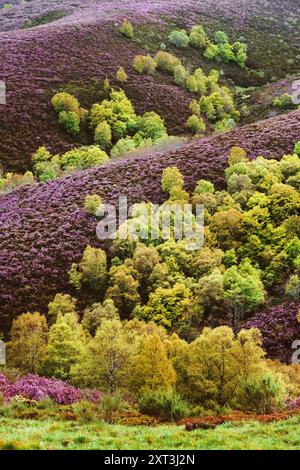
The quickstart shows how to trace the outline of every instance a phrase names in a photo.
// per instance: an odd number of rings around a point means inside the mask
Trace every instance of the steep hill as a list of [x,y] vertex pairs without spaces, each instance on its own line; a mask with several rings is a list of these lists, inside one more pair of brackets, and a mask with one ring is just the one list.
[[[0,161],[6,170],[23,171],[29,168],[31,155],[41,143],[56,152],[75,143],[62,132],[57,123],[50,104],[51,97],[59,90],[71,90],[81,101],[85,108],[101,98],[101,83],[107,77],[115,84],[114,77],[119,66],[124,66],[129,76],[125,89],[139,112],[154,110],[160,113],[165,119],[170,133],[181,133],[188,114],[187,106],[191,98],[188,93],[173,85],[171,79],[161,74],[156,74],[154,78],[139,76],[132,71],[131,64],[134,55],[142,51],[156,52],[163,43],[167,44],[167,36],[171,29],[182,27],[188,28],[197,23],[203,24],[211,37],[218,28],[224,30],[235,40],[244,37],[249,47],[248,69],[244,71],[231,64],[217,64],[204,62],[202,52],[195,50],[188,53],[185,62],[188,67],[203,67],[206,71],[216,66],[222,71],[224,79],[229,79],[236,84],[244,86],[265,84],[269,79],[281,79],[288,73],[295,73],[299,71],[300,58],[298,48],[300,33],[300,25],[298,13],[298,0],[280,1],[257,0],[250,3],[245,0],[208,0],[204,2],[186,1],[183,6],[180,0],[166,1],[130,0],[126,3],[112,0],[87,0],[83,3],[78,0],[33,0],[29,2],[13,0],[9,9],[5,0],[0,0],[0,80],[6,81],[7,93],[7,106],[0,106]],[[130,18],[136,29],[136,37],[131,43],[118,33],[118,26],[124,17]],[[84,143],[87,137],[84,133],[78,137]],[[174,48],[167,46],[174,53]]]
[[146,155],[136,159],[119,161],[95,168],[44,184],[21,188],[0,198],[0,329],[7,329],[14,316],[25,311],[43,310],[53,295],[58,291],[68,291],[67,273],[72,262],[78,261],[87,243],[97,243],[95,231],[97,221],[85,213],[82,208],[85,195],[96,193],[100,194],[106,202],[113,203],[117,201],[119,195],[126,195],[130,204],[141,200],[159,203],[165,198],[159,186],[163,169],[175,164],[185,176],[187,189],[192,190],[200,177],[210,178],[219,187],[223,182],[223,172],[229,150],[233,145],[239,145],[245,148],[252,158],[262,155],[268,157],[279,157],[283,154],[292,151],[296,141],[300,139],[300,112],[296,111],[289,114],[240,128],[228,133],[201,140],[172,151],[152,156]]

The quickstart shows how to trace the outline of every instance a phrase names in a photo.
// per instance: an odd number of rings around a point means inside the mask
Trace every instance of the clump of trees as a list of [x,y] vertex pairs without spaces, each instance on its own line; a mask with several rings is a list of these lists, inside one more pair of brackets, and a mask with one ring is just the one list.
[[60,156],[61,155],[52,155],[45,147],[41,147],[33,154],[32,159],[33,170],[34,174],[39,181],[44,182],[54,179],[64,174],[72,172],[76,170],[85,169],[109,162],[109,158],[106,152],[102,150],[99,146],[94,145],[92,146],[84,146],[73,149]]
[[196,405],[209,408],[227,406],[264,413],[268,413],[283,406],[286,395],[286,387],[279,374],[270,368],[264,358],[265,354],[261,346],[261,336],[257,329],[243,330],[236,334],[228,327],[206,328],[191,344],[181,339],[175,334],[169,335],[163,328],[152,323],[145,323],[135,319],[125,322],[120,321],[113,303],[98,304],[86,311],[82,323],[76,311],[76,302],[67,296],[62,295],[51,303],[56,313],[55,321],[48,325],[45,316],[38,313],[30,313],[22,315],[14,320],[8,351],[9,365],[16,367],[25,372],[32,372],[69,381],[78,386],[94,388],[110,394],[125,393],[137,401],[140,411],[167,420],[177,420],[192,413]]
[[204,53],[204,57],[209,60],[223,62],[235,62],[239,67],[243,69],[245,68],[248,56],[247,57],[248,48],[247,44],[239,41],[237,41],[231,44],[229,40],[228,36],[225,32],[221,31],[217,31],[214,38],[215,42],[209,41],[206,49]]
[[81,121],[85,118],[86,114],[86,110],[80,107],[79,101],[72,95],[65,92],[61,92],[54,95],[51,101],[52,105],[58,116],[58,121],[65,129],[69,135],[74,136],[80,133],[80,125]]
[[91,109],[89,116],[90,125],[94,133],[94,141],[100,146],[102,150],[109,151],[113,157],[119,157],[132,150],[146,146],[151,146],[168,135],[163,119],[156,112],[147,112],[142,116],[137,115],[131,102],[127,97],[124,91],[120,91],[112,90],[108,98],[99,103],[94,104]]
[[177,48],[182,49],[186,48],[189,46],[199,49],[205,49],[204,53],[204,57],[208,60],[222,62],[234,62],[243,69],[246,67],[248,47],[246,43],[238,41],[231,43],[227,34],[223,31],[219,31],[215,32],[214,39],[210,40],[205,31],[204,27],[201,25],[194,25],[189,33],[185,30],[175,30],[170,33],[168,37],[169,42]]

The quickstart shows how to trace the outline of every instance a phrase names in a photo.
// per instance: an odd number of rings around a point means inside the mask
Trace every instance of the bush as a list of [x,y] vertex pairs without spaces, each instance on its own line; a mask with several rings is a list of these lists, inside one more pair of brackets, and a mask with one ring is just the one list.
[[289,109],[294,107],[294,106],[291,95],[290,95],[287,93],[285,93],[280,96],[275,98],[272,103],[273,107],[275,107],[279,109]]
[[78,116],[80,112],[80,106],[79,102],[74,96],[70,94],[65,92],[61,92],[54,95],[51,101],[52,104],[55,110],[58,114],[62,111],[71,112],[75,112]]
[[72,111],[61,111],[59,114],[58,120],[59,124],[63,126],[66,130],[69,135],[74,136],[80,133],[80,120],[79,115]]
[[174,82],[178,85],[184,87],[188,74],[184,66],[180,65],[177,65],[174,69],[173,73],[174,77]]
[[300,156],[300,141],[298,141],[295,145],[294,150],[295,154],[299,156]]
[[184,184],[184,180],[182,175],[180,172],[177,167],[170,167],[165,169],[164,168],[162,179],[162,188],[163,192],[169,193],[174,187],[182,189]]
[[185,85],[187,90],[192,93],[197,94],[199,90],[198,86],[198,82],[195,76],[193,75],[189,75],[186,80],[186,85]]
[[129,39],[133,39],[134,35],[134,29],[132,25],[128,20],[124,19],[124,20],[122,24],[119,29],[119,32],[124,36]]
[[65,153],[62,157],[60,161],[61,166],[64,170],[67,169],[84,169],[88,168],[108,162],[109,158],[107,154],[97,146],[86,146],[78,148],[75,148]]
[[248,411],[253,411],[259,414],[269,414],[283,408],[286,395],[286,390],[284,385],[273,373],[264,373],[258,377],[249,379],[242,383],[242,408]]
[[116,77],[119,82],[123,84],[127,82],[128,81],[128,77],[123,67],[120,67],[117,72]]
[[183,48],[187,48],[189,44],[189,38],[185,30],[175,31],[177,30],[173,31],[172,31],[168,37],[169,42],[174,45],[175,45],[175,47],[183,49]]
[[173,391],[156,390],[151,392],[149,391],[145,392],[141,397],[139,401],[139,409],[141,413],[157,417],[163,421],[178,421],[188,416],[191,412],[190,408],[187,402],[183,400],[181,396],[177,393]]
[[189,43],[191,47],[198,48],[204,48],[207,42],[207,37],[205,32],[202,26],[198,25],[200,26],[194,26],[192,29],[189,39]]
[[181,60],[168,52],[160,51],[156,54],[155,59],[157,66],[157,68],[164,72],[169,73],[174,73],[174,70],[176,66],[181,65]]
[[209,193],[213,194],[215,191],[214,184],[209,181],[202,179],[197,182],[197,185],[194,192],[196,194]]
[[202,132],[206,131],[206,127],[205,123],[202,118],[195,115],[192,115],[187,121],[186,126],[188,130],[195,134]]
[[229,39],[227,34],[225,32],[221,31],[217,31],[215,34],[215,39],[216,43],[221,45],[222,44],[227,44],[229,43]]
[[122,398],[119,394],[114,394],[110,395],[107,395],[102,398],[100,406],[101,413],[103,417],[104,420],[109,423],[112,423],[114,419],[118,413],[123,411],[126,407],[126,404]]
[[143,73],[147,74],[151,74],[155,72],[156,68],[156,63],[154,59],[149,55],[145,56],[141,55],[136,55],[133,61],[133,68],[136,72],[141,74]]
[[88,195],[85,197],[84,208],[87,213],[91,215],[96,215],[98,208],[102,206],[102,199],[100,195],[95,194],[93,195]]
[[94,137],[94,139],[95,143],[99,145],[102,150],[105,150],[110,148],[112,140],[112,133],[110,125],[105,121],[103,121],[98,124],[95,130]]
[[114,145],[114,146],[111,151],[111,157],[114,158],[118,158],[122,157],[128,153],[136,148],[136,144],[134,140],[130,137],[125,137],[127,138],[121,139]]

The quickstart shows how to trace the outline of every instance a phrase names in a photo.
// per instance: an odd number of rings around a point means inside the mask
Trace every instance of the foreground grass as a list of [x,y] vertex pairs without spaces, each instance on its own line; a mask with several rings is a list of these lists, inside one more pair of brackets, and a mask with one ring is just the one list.
[[105,423],[81,424],[74,422],[57,422],[49,420],[45,421],[21,420],[5,418],[0,419],[0,449],[85,449],[121,450],[156,449],[174,450],[178,449],[195,450],[202,450],[225,449],[231,450],[262,449],[268,450],[283,449],[295,450],[300,448],[300,416],[289,420],[268,424],[261,424],[253,422],[243,423],[226,423],[213,430],[199,430],[191,432],[185,431],[183,427],[162,425],[157,427],[131,427],[119,425],[109,425]]

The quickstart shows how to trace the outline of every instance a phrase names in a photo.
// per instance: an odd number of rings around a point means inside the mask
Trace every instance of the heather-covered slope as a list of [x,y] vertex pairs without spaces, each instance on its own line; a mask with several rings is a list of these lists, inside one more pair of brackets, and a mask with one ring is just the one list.
[[[75,94],[85,108],[101,98],[101,83],[107,76],[115,86],[114,78],[119,66],[124,66],[130,78],[124,89],[140,113],[151,110],[159,112],[166,121],[169,133],[181,133],[189,113],[187,107],[191,98],[188,93],[173,85],[171,79],[158,73],[152,78],[139,76],[132,71],[131,64],[133,57],[142,50],[157,51],[162,42],[167,43],[167,35],[173,28],[183,27],[188,28],[197,23],[202,23],[211,37],[217,29],[222,29],[235,39],[244,37],[249,47],[249,67],[255,71],[248,73],[231,64],[204,63],[202,51],[190,51],[185,61],[189,67],[219,68],[237,84],[245,86],[265,83],[275,75],[278,79],[299,70],[300,57],[298,53],[299,35],[298,0],[258,0],[250,3],[245,0],[208,0],[204,2],[174,0],[140,1],[132,0],[125,2],[114,0],[87,0],[83,3],[78,0],[33,0],[29,2],[14,0],[12,8],[0,10],[0,80],[5,80],[7,88],[7,106],[0,106],[0,163],[4,164],[6,170],[23,171],[29,168],[31,154],[41,145],[46,145],[54,151],[59,151],[74,142],[60,130],[49,101],[54,93],[63,89]],[[127,41],[118,32],[118,26],[124,17],[130,18],[136,29],[136,37],[133,42]],[[30,29],[24,29],[29,20],[41,25],[44,20],[49,23]],[[87,137],[84,130],[77,140],[85,144]],[[56,14],[61,13],[63,18],[50,22]],[[0,0],[0,9],[7,2]]]
[[[170,133],[178,133],[182,129],[189,114],[188,105],[191,99],[188,93],[172,85],[169,79],[161,74],[159,84],[151,77],[136,75],[131,66],[132,60],[142,49],[124,39],[111,21],[81,26],[67,26],[51,29],[39,28],[28,31],[19,31],[1,36],[0,61],[2,68],[0,78],[5,80],[7,88],[7,106],[0,106],[0,161],[7,170],[23,171],[29,168],[31,155],[41,145],[45,145],[54,151],[58,151],[74,142],[59,126],[50,102],[53,95],[59,90],[68,90],[80,99],[82,106],[89,108],[95,101],[103,99],[102,83],[107,76],[116,86],[115,76],[120,64],[124,66],[129,76],[128,84],[124,87],[128,96],[132,99],[137,111],[141,113],[151,110],[158,112],[165,118]],[[84,144],[86,137],[83,132],[77,140]]]
[[175,164],[185,176],[187,189],[192,191],[197,180],[202,177],[209,178],[217,184],[221,185],[223,180],[223,171],[229,150],[233,145],[239,145],[245,148],[251,157],[262,155],[269,157],[279,157],[283,154],[292,151],[294,144],[300,137],[300,111],[290,114],[237,129],[229,133],[198,141],[176,150],[150,157],[146,155],[140,158],[116,162],[44,184],[20,189],[0,198],[0,329],[7,329],[13,316],[23,312],[44,309],[51,298],[58,291],[65,291],[69,289],[67,272],[72,262],[78,261],[87,243],[96,243],[95,229],[96,220],[86,215],[82,208],[85,195],[95,193],[102,195],[106,202],[115,202],[119,195],[127,195],[130,203],[146,200],[160,203],[164,197],[160,188],[160,181],[163,169]]

